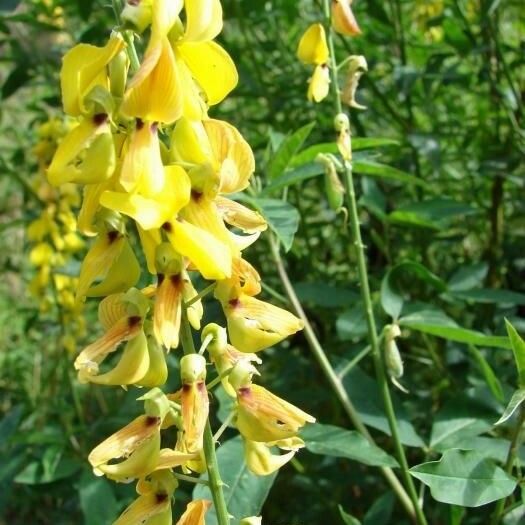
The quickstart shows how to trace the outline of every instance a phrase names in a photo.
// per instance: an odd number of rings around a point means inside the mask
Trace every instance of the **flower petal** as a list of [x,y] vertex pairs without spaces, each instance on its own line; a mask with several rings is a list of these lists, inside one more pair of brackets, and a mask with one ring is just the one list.
[[302,36],[298,46],[297,53],[298,59],[307,64],[313,64],[318,65],[327,63],[329,56],[329,52],[325,30],[322,24],[316,23],[311,25]]
[[185,41],[197,42],[208,41],[214,39],[219,34],[222,29],[223,24],[222,17],[222,8],[220,0],[185,0],[186,22],[186,29],[184,37]]

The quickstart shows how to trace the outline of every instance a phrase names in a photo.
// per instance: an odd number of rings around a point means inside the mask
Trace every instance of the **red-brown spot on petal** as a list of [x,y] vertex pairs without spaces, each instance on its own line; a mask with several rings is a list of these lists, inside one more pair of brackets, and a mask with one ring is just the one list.
[[169,233],[172,232],[172,226],[170,222],[164,222],[166,223],[162,224],[161,228],[165,231]]
[[235,308],[239,306],[241,302],[240,301],[238,298],[235,298],[230,300],[229,299],[228,304],[233,308]]
[[109,116],[105,113],[98,113],[93,116],[93,121],[96,126],[99,126],[103,124],[107,121],[108,117]]
[[144,122],[140,119],[136,119],[136,130],[141,130],[143,128],[144,124]]
[[115,242],[116,240],[120,238],[121,234],[117,231],[114,230],[112,231],[107,232],[107,236],[109,244],[111,244]]
[[159,503],[159,504],[164,502],[168,499],[168,495],[164,493],[157,493],[155,494],[156,502]]
[[128,318],[128,325],[131,329],[132,328],[136,326],[141,323],[142,319],[140,316],[131,316],[129,317]]
[[145,423],[147,427],[159,425],[161,421],[161,417],[149,416],[146,419]]
[[198,202],[202,197],[203,193],[193,189],[191,191],[191,198],[196,202]]

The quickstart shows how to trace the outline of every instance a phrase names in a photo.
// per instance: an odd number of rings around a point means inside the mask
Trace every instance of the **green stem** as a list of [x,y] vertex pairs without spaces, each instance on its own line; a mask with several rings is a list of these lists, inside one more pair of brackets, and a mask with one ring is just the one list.
[[[401,474],[416,515],[416,522],[420,525],[426,525],[427,521],[418,500],[417,492],[413,481],[410,475],[404,448],[401,442],[395,413],[390,392],[388,380],[384,364],[384,359],[379,343],[372,303],[364,245],[362,241],[356,197],[351,164],[344,160],[344,181],[346,192],[346,198],[354,247],[356,252],[358,267],[358,272],[368,331],[369,342],[372,348],[372,355],[377,378],[398,460],[401,468]],[[331,25],[330,0],[323,0],[329,50],[331,62],[332,88],[334,95],[335,110],[337,114],[343,113],[343,109],[338,85],[337,68],[333,34]]]
[[[130,61],[131,70],[134,72],[138,70],[140,66],[140,61],[136,49],[134,45],[134,35],[132,31],[128,30],[120,30],[126,44],[127,53]],[[123,9],[123,4],[122,0],[112,0],[112,5],[115,16],[118,24],[121,25],[121,20],[120,15]]]
[[[360,417],[342,383],[341,379],[334,370],[309,321],[296,294],[283,263],[279,250],[278,242],[272,237],[270,241],[273,257],[282,283],[291,304],[296,314],[304,322],[304,333],[308,343],[326,378],[336,395],[353,425],[367,440],[374,444],[374,440],[368,430],[362,422]],[[410,498],[392,470],[387,467],[381,467],[382,473],[411,517],[415,518],[414,508]]]
[[206,296],[214,290],[216,286],[216,283],[212,283],[196,295],[186,302],[185,303],[185,308],[188,308],[198,301],[205,297]]
[[[517,422],[512,435],[511,442],[507,456],[505,467],[505,471],[510,475],[514,466],[518,451],[520,442],[521,433],[525,420],[525,409],[521,406]],[[496,525],[499,523],[502,516],[507,498],[501,498],[497,503],[491,520],[490,525]]]
[[[214,441],[210,423],[208,418],[205,429],[203,438],[203,450],[206,462],[206,466],[208,474],[208,482],[216,512],[218,525],[230,525],[230,518],[227,509],[224,493],[222,488],[224,484],[221,479],[216,454]],[[187,317],[186,307],[182,307],[181,337],[181,341],[185,355],[189,354],[196,353],[193,340],[190,324]]]

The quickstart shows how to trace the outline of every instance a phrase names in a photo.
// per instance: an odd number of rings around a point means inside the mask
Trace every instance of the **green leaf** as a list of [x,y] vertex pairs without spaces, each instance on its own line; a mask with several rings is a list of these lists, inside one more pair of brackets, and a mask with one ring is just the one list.
[[494,424],[497,425],[501,424],[509,419],[518,408],[525,400],[525,389],[519,389],[513,393],[512,397],[499,420]]
[[356,518],[349,514],[344,511],[343,507],[339,504],[338,507],[339,512],[342,520],[345,525],[361,525],[361,522]]
[[[361,370],[359,366],[355,366],[344,376],[343,384],[356,409],[359,413],[364,423],[383,432],[388,435],[391,435],[390,427],[387,419],[384,413],[384,407],[380,391],[377,382],[371,378]],[[393,394],[392,396],[398,424],[399,436],[402,443],[408,446],[417,447],[422,447],[426,444],[416,432],[403,405],[398,400],[397,396]]]
[[262,190],[261,195],[266,196],[284,188],[312,178],[324,174],[324,168],[320,163],[311,162],[287,171],[272,182]]
[[339,339],[343,341],[358,339],[362,338],[367,332],[367,328],[364,308],[363,307],[362,301],[358,300],[351,309],[343,311],[336,319],[336,329]]
[[485,263],[476,263],[478,264],[467,265],[459,267],[451,277],[448,282],[448,291],[452,292],[464,291],[481,286],[487,275],[488,271],[488,265]]
[[488,415],[463,397],[448,403],[436,414],[432,428],[430,441],[430,445],[433,449],[442,450],[444,442],[450,449],[452,441],[454,446],[463,440],[468,441],[468,439],[483,433],[491,429],[492,425]]
[[446,283],[420,263],[413,261],[404,261],[390,269],[382,280],[381,289],[381,304],[386,313],[396,320],[401,313],[404,301],[401,291],[400,280],[409,273],[412,278],[414,276],[441,292],[446,291]]
[[295,155],[294,156],[290,163],[290,167],[297,167],[305,164],[314,162],[318,154],[328,154],[339,155],[339,150],[335,142],[328,143],[324,143],[316,144],[306,148]]
[[486,382],[489,388],[494,396],[498,401],[503,402],[504,400],[504,394],[503,389],[499,380],[483,355],[477,348],[473,346],[469,346],[470,350],[477,362],[480,368]]
[[32,77],[31,73],[28,69],[28,67],[26,63],[15,66],[13,70],[8,74],[2,86],[1,91],[1,99],[5,100],[26,84]]
[[520,336],[516,330],[509,321],[505,320],[506,327],[510,342],[511,346],[514,356],[519,378],[519,384],[520,388],[525,388],[525,342]]
[[82,476],[78,485],[78,492],[80,501],[80,505],[84,519],[84,525],[108,525],[114,521],[117,516],[118,508],[112,485],[109,481],[102,477],[96,477],[89,471],[84,471]]
[[408,184],[411,184],[423,187],[428,187],[427,183],[420,179],[412,175],[393,167],[387,165],[364,159],[360,160],[354,160],[352,163],[352,168],[354,172],[363,175],[401,182]]
[[[256,476],[250,472],[245,464],[242,439],[238,436],[233,439],[229,440],[217,449],[217,458],[222,480],[225,484],[223,488],[228,511],[233,516],[232,525],[238,525],[242,517],[259,515],[265,501],[276,477],[277,473],[267,476]],[[209,487],[202,485],[197,485],[193,492],[193,499],[212,499]],[[217,525],[217,518],[213,506],[206,515],[206,525]],[[202,479],[207,479],[207,475],[203,475]]]
[[305,442],[306,449],[315,454],[347,458],[371,466],[382,466],[395,467],[399,466],[396,460],[377,446],[369,441],[357,431],[351,431],[332,425],[317,424],[308,425],[301,431],[300,436]]
[[78,462],[68,458],[62,458],[55,464],[45,464],[36,460],[31,462],[16,476],[14,482],[22,484],[33,485],[50,483],[62,479],[70,477],[80,469],[80,465]]
[[302,282],[300,283],[294,283],[294,288],[298,297],[302,303],[308,303],[325,308],[337,308],[356,303],[359,299],[359,294],[354,290],[340,286],[336,287],[324,282]]
[[[309,162],[313,162],[319,153],[328,154],[339,155],[339,151],[337,145],[333,142],[325,143],[316,144],[306,148],[295,155],[290,163],[291,167],[299,166]],[[352,137],[352,151],[354,152],[386,146],[392,146],[399,145],[399,142],[395,140],[386,138],[362,137]]]
[[496,347],[510,349],[510,344],[507,337],[493,336],[486,335],[480,332],[459,327],[452,319],[447,316],[443,312],[431,310],[423,310],[399,319],[399,324],[407,328],[457,342],[480,346]]
[[490,460],[475,452],[453,449],[445,452],[440,460],[421,464],[411,468],[410,473],[429,487],[433,498],[440,502],[468,507],[477,507],[508,496],[513,492],[517,484],[516,480]]
[[390,522],[394,504],[394,496],[392,492],[387,492],[379,497],[372,505],[367,512],[363,520],[363,525],[388,525]]
[[296,208],[287,202],[277,199],[257,198],[251,200],[260,213],[264,216],[270,227],[274,232],[284,247],[285,251],[289,251],[293,243],[294,237],[299,225],[300,216]]
[[18,427],[22,414],[23,409],[22,405],[17,405],[10,410],[3,418],[0,422],[0,448],[6,444]]
[[394,222],[407,223],[415,226],[419,226],[436,230],[440,230],[448,226],[452,220],[468,215],[479,213],[479,210],[467,204],[450,199],[444,198],[436,198],[434,199],[428,199],[421,202],[413,203],[399,207],[389,215],[389,219]]
[[269,180],[272,180],[283,174],[290,163],[293,157],[301,147],[310,134],[315,124],[316,123],[311,123],[302,127],[289,136],[284,139],[279,146],[276,152],[270,160],[267,166],[266,172]]
[[509,290],[493,289],[480,288],[478,289],[455,291],[450,293],[453,297],[464,300],[480,303],[510,305],[525,305],[525,294],[514,292]]

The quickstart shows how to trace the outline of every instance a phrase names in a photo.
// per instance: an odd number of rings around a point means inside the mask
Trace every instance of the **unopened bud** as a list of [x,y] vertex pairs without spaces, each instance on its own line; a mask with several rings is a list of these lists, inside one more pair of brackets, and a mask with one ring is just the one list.
[[247,517],[240,520],[240,525],[262,525],[262,517],[253,516],[251,517]]
[[203,356],[196,354],[190,354],[182,357],[180,361],[181,378],[182,384],[189,384],[194,383],[197,381],[204,381],[206,378],[206,361]]
[[155,253],[155,266],[158,274],[177,275],[182,271],[183,265],[182,258],[174,249],[170,243],[164,242],[157,246]]
[[126,51],[122,50],[115,56],[109,64],[110,90],[112,95],[119,98],[123,97],[125,90],[129,66],[130,62]]
[[335,31],[346,36],[358,36],[361,32],[351,8],[352,0],[332,0],[332,24]]
[[316,162],[323,164],[325,171],[325,191],[330,208],[334,211],[339,211],[343,205],[345,190],[338,176],[335,162],[333,157],[329,155],[319,154],[316,158]]
[[139,401],[144,401],[144,410],[146,415],[150,417],[159,417],[162,421],[170,409],[170,404],[168,399],[159,388],[153,388],[144,395],[138,398]]
[[210,336],[213,337],[211,341],[208,345],[208,351],[219,351],[225,349],[227,345],[227,333],[225,328],[215,323],[210,323],[204,327],[201,333],[201,340],[203,343],[205,339]]
[[235,365],[228,378],[229,382],[236,392],[240,389],[250,386],[252,382],[252,378],[254,374],[259,376],[259,373],[255,367],[249,362],[245,360],[241,360]]
[[140,34],[151,24],[152,18],[152,0],[127,0],[124,8],[121,14],[121,19],[125,28],[130,29]]
[[[385,326],[384,337],[385,335],[385,359],[387,370],[392,380],[395,381],[403,376],[404,370],[403,362],[397,345],[394,339],[401,335],[400,327],[396,324]],[[395,383],[398,386],[397,380]]]

